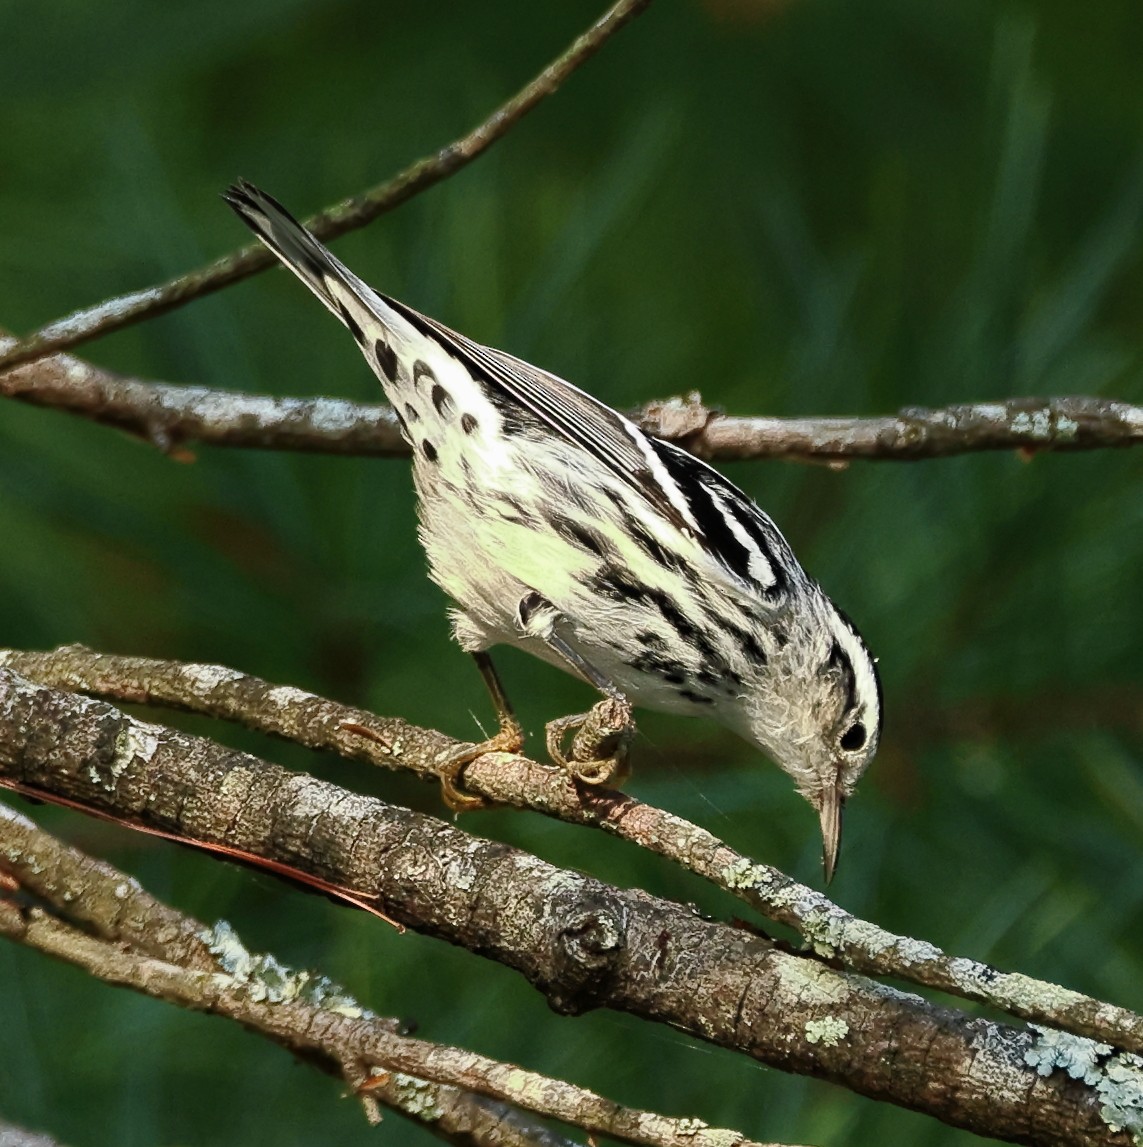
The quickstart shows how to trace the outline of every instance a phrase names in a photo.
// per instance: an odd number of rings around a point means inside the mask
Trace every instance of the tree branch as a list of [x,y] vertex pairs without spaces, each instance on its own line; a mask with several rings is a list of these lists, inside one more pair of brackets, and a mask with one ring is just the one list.
[[[531,81],[470,132],[440,149],[436,154],[417,161],[388,181],[320,212],[307,220],[305,225],[319,238],[330,240],[362,226],[465,167],[509,131],[540,102],[557,91],[566,79],[592,57],[617,31],[647,8],[652,0],[618,0],[595,23]],[[257,243],[161,285],[123,295],[73,313],[50,324],[0,353],[0,371],[65,348],[72,347],[147,318],[157,316],[250,276],[276,263],[274,257]]]
[[[985,1134],[1041,1144],[1128,1144],[1128,1135],[1111,1131],[1108,1123],[1143,1091],[1143,1061],[1086,1040],[1049,1031],[1023,1031],[932,1005],[857,976],[832,970],[811,956],[785,953],[763,938],[699,918],[689,909],[557,868],[505,844],[477,840],[442,821],[363,797],[204,740],[134,720],[100,702],[40,686],[3,669],[0,673],[0,776],[25,791],[53,795],[138,825],[259,856],[334,883],[419,931],[459,944],[520,972],[565,1014],[605,1006],[662,1022],[788,1071],[815,1075]],[[1078,1079],[1068,1071],[1082,1061]]]
[[[980,1002],[1007,1013],[1143,1054],[1143,1016],[1064,987],[946,953],[934,945],[891,932],[852,915],[814,889],[798,883],[774,867],[752,861],[700,827],[619,792],[575,786],[563,771],[516,755],[495,752],[474,760],[464,771],[465,788],[491,801],[536,811],[569,823],[597,827],[670,859],[744,901],[768,919],[795,929],[814,953],[868,975],[890,977]],[[439,762],[453,757],[466,743],[394,718],[383,718],[286,686],[276,686],[228,668],[106,655],[69,645],[45,654],[0,649],[0,664],[41,683],[122,702],[165,705],[228,720],[320,750],[381,766],[412,771],[427,780],[436,780]],[[354,725],[371,730],[369,739],[351,731]]]
[[825,460],[870,459],[907,461],[988,450],[1063,451],[1129,446],[1143,444],[1143,407],[1098,397],[1013,398],[1002,401],[954,405],[936,409],[913,407],[888,416],[801,418],[730,417],[704,406],[696,393],[685,398],[650,404],[636,416],[645,430],[676,440],[701,458],[742,459],[765,457],[811,458]]
[[[291,399],[145,381],[119,375],[70,355],[58,354],[0,373],[0,395],[43,407],[61,409],[129,433],[177,457],[187,457],[184,443],[360,455],[397,456],[408,452],[391,409],[386,406],[357,404],[334,398]],[[0,336],[0,348],[16,345],[16,340]]]
[[[696,393],[683,398],[652,402],[630,414],[646,431],[679,443],[698,456],[711,460],[773,457],[827,461],[858,459],[910,461],[986,450],[1069,451],[1131,446],[1143,443],[1143,407],[1098,397],[1022,398],[998,402],[955,405],[939,409],[907,408],[892,416],[809,418],[731,417],[702,404]],[[410,453],[390,407],[325,397],[283,398],[140,380],[119,375],[70,355],[58,354],[0,374],[0,395],[37,405],[61,409],[131,433],[176,456],[185,455],[185,443],[363,456],[401,456]],[[0,348],[16,346],[16,340],[0,336]]]
[[0,868],[51,909],[9,903],[0,908],[0,934],[80,967],[102,980],[190,1008],[231,1018],[341,1078],[370,1098],[445,1133],[481,1131],[477,1141],[552,1146],[568,1142],[513,1112],[506,1104],[627,1142],[662,1147],[761,1147],[735,1133],[620,1106],[578,1087],[465,1051],[403,1036],[400,1022],[374,1016],[326,978],[292,971],[271,958],[251,956],[225,923],[210,929],[148,895],[133,878],[57,840],[0,803],[4,845]]

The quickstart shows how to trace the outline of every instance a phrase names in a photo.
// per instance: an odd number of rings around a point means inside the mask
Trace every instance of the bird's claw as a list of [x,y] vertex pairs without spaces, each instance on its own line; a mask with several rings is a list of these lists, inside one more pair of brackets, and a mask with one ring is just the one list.
[[524,732],[514,717],[502,716],[500,728],[496,734],[482,742],[465,746],[445,759],[437,768],[441,786],[442,799],[453,812],[469,812],[493,806],[494,802],[465,790],[461,783],[461,777],[465,768],[472,762],[485,754],[494,752],[517,753],[524,747]]
[[[607,697],[597,703],[590,711],[553,720],[546,727],[546,743],[550,758],[567,771],[575,781],[595,786],[621,784],[630,773],[629,748],[635,729],[630,703],[624,699]],[[571,744],[570,754],[565,754],[563,747],[566,736],[573,730],[577,730]]]

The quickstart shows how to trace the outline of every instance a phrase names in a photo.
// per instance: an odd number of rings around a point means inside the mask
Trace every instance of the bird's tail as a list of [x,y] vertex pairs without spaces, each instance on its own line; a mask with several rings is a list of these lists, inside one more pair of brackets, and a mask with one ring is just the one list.
[[368,337],[375,337],[378,323],[386,331],[392,331],[394,316],[392,310],[376,292],[356,276],[282,206],[271,196],[245,180],[240,180],[227,189],[223,197],[236,213],[273,253],[306,284],[331,312],[343,322],[364,350]]

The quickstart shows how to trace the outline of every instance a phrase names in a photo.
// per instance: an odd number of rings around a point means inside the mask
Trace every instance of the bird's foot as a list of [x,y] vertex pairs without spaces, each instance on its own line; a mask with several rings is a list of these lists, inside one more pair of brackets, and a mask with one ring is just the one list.
[[[566,770],[575,781],[595,785],[620,785],[630,774],[629,749],[635,730],[630,703],[625,698],[606,697],[587,712],[553,720],[546,725],[548,753],[552,760]],[[566,737],[572,730],[576,730],[568,755],[563,748]]]
[[525,740],[522,728],[514,716],[502,714],[500,727],[497,733],[480,743],[466,745],[446,758],[437,768],[441,786],[441,795],[447,806],[455,813],[473,811],[492,806],[493,802],[465,790],[461,783],[461,777],[465,768],[472,762],[485,754],[494,752],[517,753],[521,751]]

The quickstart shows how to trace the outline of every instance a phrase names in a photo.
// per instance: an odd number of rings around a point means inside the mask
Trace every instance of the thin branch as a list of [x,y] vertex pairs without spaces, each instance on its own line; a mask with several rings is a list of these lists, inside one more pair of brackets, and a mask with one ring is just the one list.
[[[320,238],[329,240],[360,227],[462,169],[513,128],[534,107],[553,93],[621,28],[646,9],[652,0],[619,0],[537,76],[466,135],[445,146],[434,155],[419,160],[383,184],[345,200],[311,217],[305,224]],[[146,318],[157,316],[227,286],[275,264],[275,258],[260,245],[252,245],[166,283],[120,296],[60,318],[0,354],[0,371],[88,341]]]
[[855,458],[908,461],[986,450],[1063,451],[1132,446],[1143,443],[1143,408],[1111,399],[1083,396],[1050,398],[1018,397],[1001,401],[954,405],[943,408],[906,408],[889,416],[802,418],[728,417],[702,405],[697,393],[648,406],[638,417],[646,430],[676,440],[700,457],[727,459],[782,457],[841,461]]
[[[1131,446],[1143,443],[1143,407],[1098,397],[1021,398],[1000,402],[956,405],[940,409],[907,408],[892,416],[840,418],[773,418],[729,416],[707,407],[694,395],[652,403],[631,414],[646,429],[710,460],[773,457],[837,462],[852,459],[909,461],[985,450],[1068,451]],[[0,374],[0,395],[47,407],[58,408],[131,433],[176,456],[185,455],[185,443],[365,456],[396,456],[409,454],[390,407],[323,397],[283,398],[140,380],[119,375],[69,355],[59,354]],[[0,347],[17,345],[15,340],[0,337]]]
[[[101,702],[41,686],[0,668],[0,783],[123,818],[127,822],[262,857],[298,873],[316,873],[421,932],[464,947],[522,973],[563,1014],[606,1006],[669,1025],[788,1071],[819,1076],[983,1134],[1044,1145],[1127,1144],[1129,1136],[1109,1130],[1117,1111],[1143,1094],[1143,1061],[1102,1044],[1045,1029],[1026,1031],[960,1013],[828,967],[810,955],[788,953],[761,936],[701,918],[690,909],[565,870],[500,842],[481,840],[434,818],[367,798],[199,738],[135,720]],[[1077,1075],[1068,1068],[1081,1060],[1089,1065]]]
[[[852,915],[818,891],[796,881],[774,867],[754,862],[699,826],[619,792],[575,786],[563,771],[512,754],[492,753],[473,761],[464,771],[465,788],[493,802],[529,809],[570,823],[597,827],[670,859],[742,900],[768,919],[795,929],[816,954],[868,975],[891,977],[990,1005],[1010,1014],[1143,1054],[1143,1016],[1058,985],[946,953],[935,945],[891,932]],[[122,702],[166,705],[232,721],[320,750],[390,768],[406,769],[434,781],[440,762],[454,756],[465,743],[396,718],[383,718],[286,686],[276,686],[228,668],[106,655],[69,645],[45,654],[0,650],[0,664],[47,685],[79,691]],[[374,740],[348,731],[354,724],[369,729]]]
[[[567,1144],[539,1125],[513,1120],[503,1106],[483,1104],[481,1096],[627,1142],[662,1147],[760,1147],[736,1133],[620,1106],[587,1090],[461,1049],[400,1035],[400,1022],[373,1016],[324,977],[293,971],[271,958],[250,955],[227,925],[211,929],[148,895],[133,878],[55,839],[0,803],[0,826],[4,845],[0,868],[52,910],[10,905],[0,915],[0,934],[78,966],[100,979],[187,1007],[227,1017],[332,1070],[377,1100],[423,1123],[440,1125],[445,1109],[462,1108],[452,1116],[486,1124],[488,1143]],[[505,1138],[506,1123],[518,1133]]]
[[370,1094],[382,1095],[396,1073],[460,1089],[468,1089],[622,1142],[660,1147],[761,1147],[737,1134],[620,1106],[582,1088],[470,1052],[392,1034],[365,1020],[291,1001],[264,1002],[243,983],[228,983],[216,973],[205,974],[130,953],[88,935],[35,908],[11,925],[0,913],[0,932],[30,947],[76,965],[103,980],[187,1007],[229,1017],[248,1028],[252,1027],[297,1051],[345,1057],[345,1065],[371,1065]]
[[[129,433],[180,459],[188,457],[185,443],[359,455],[394,456],[408,453],[391,407],[357,404],[334,398],[296,399],[228,392],[199,386],[184,386],[135,379],[111,372],[69,354],[56,355],[0,373],[0,395],[43,407],[56,408]],[[0,348],[16,345],[16,340],[0,336]]]

